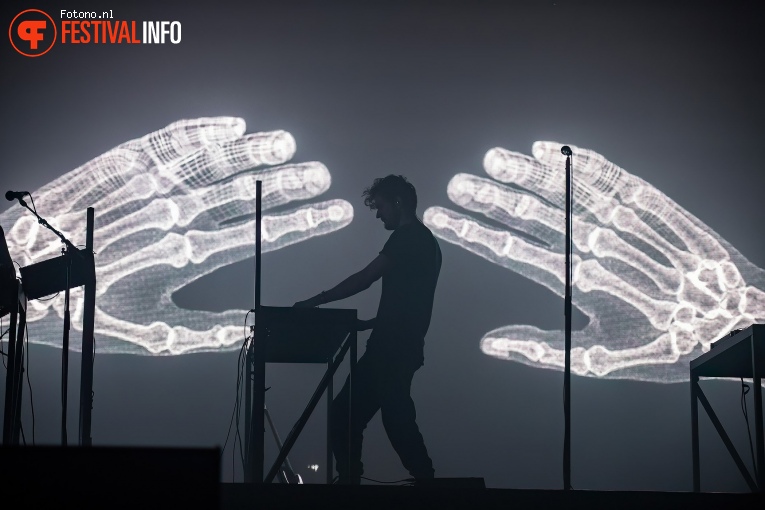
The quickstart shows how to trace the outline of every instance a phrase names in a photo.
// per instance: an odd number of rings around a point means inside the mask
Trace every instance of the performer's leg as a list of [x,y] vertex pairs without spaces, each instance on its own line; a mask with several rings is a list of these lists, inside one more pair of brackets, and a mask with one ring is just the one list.
[[416,410],[410,394],[411,384],[414,373],[417,369],[409,366],[394,366],[387,371],[379,389],[383,424],[393,447],[399,456],[404,466],[414,478],[422,479],[434,477],[433,465],[416,422]]
[[351,462],[350,466],[348,451],[349,446],[348,427],[349,380],[347,379],[341,391],[333,401],[332,408],[332,426],[331,435],[332,447],[341,483],[359,483],[359,479],[363,471],[363,465],[361,461],[361,449],[364,429],[380,407],[375,381],[376,371],[371,360],[364,355],[359,360],[355,370],[353,384],[353,405],[354,425],[351,432]]

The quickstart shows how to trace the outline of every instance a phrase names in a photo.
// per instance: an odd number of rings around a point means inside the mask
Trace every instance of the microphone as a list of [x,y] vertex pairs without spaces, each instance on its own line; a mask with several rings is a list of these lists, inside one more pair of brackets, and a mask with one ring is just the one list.
[[31,195],[29,194],[31,193],[24,191],[17,192],[11,191],[10,190],[6,192],[5,197],[8,201],[14,201],[12,200],[17,199],[21,200],[23,196]]
[[572,155],[572,151],[570,147],[565,145],[561,147],[561,153],[566,156],[570,156]]

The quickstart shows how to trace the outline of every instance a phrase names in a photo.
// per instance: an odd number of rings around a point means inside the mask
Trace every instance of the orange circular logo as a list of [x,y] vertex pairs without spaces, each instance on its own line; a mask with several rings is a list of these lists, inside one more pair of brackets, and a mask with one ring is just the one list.
[[12,45],[16,51],[22,55],[29,57],[37,57],[46,53],[52,48],[56,41],[57,33],[57,29],[52,17],[43,11],[36,9],[28,9],[19,13],[12,21],[9,28],[9,37]]

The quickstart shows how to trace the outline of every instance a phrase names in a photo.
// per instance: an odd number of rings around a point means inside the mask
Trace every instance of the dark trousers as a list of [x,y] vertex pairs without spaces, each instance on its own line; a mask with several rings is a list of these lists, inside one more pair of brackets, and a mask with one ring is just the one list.
[[[379,409],[382,414],[382,421],[388,437],[406,469],[414,478],[433,478],[434,472],[431,460],[416,422],[416,412],[410,393],[411,384],[414,374],[422,364],[405,360],[390,360],[368,352],[358,362],[352,383],[354,424],[352,424],[350,442],[348,435],[348,415],[350,384],[348,378],[332,405],[333,429],[331,433],[332,446],[341,483],[358,483],[363,470],[361,451],[363,431]],[[351,452],[349,465],[349,447]]]

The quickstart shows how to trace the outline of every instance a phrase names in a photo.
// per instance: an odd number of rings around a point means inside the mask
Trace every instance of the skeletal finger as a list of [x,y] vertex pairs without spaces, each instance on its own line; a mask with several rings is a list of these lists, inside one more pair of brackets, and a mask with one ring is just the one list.
[[214,117],[210,118],[187,119],[176,121],[161,129],[139,138],[139,144],[143,152],[150,156],[156,165],[166,165],[179,158],[208,145],[226,143],[238,139],[245,133],[246,125],[244,119],[232,117]]
[[[640,264],[632,267],[651,268],[648,273],[663,292],[678,293],[678,299],[691,302],[703,313],[716,308],[729,277],[736,277],[730,273],[729,255],[719,242],[715,235],[668,197],[643,180],[631,175],[594,151],[572,147],[574,154],[576,183],[600,196],[605,205],[590,208],[604,225],[610,224],[622,231],[632,234],[660,251],[677,271],[673,271],[637,250],[631,250],[632,258],[641,258]],[[533,147],[534,154],[540,162],[550,165],[561,162],[560,144],[553,142],[536,142]],[[723,272],[721,264],[728,268]]]
[[40,206],[40,214],[45,217],[58,217],[70,211],[82,210],[107,197],[121,188],[135,176],[145,172],[152,163],[137,150],[133,150],[122,147],[117,147],[93,159],[36,190],[33,194]]
[[[133,224],[140,223],[140,219],[126,220],[130,213],[126,213],[125,206],[132,203],[137,203],[134,213],[144,206],[144,201],[157,193],[156,183],[153,177],[146,173],[134,176],[125,185],[91,205],[94,209],[96,230],[98,236],[98,230],[115,223],[114,227],[125,236],[136,231],[133,229],[119,230],[120,225],[124,226],[125,222]],[[77,211],[63,214],[53,219],[60,230],[70,232],[81,232],[85,230],[86,216],[81,209]],[[101,236],[99,247],[103,247],[116,240],[109,233]],[[139,214],[148,214],[144,212]]]
[[162,192],[168,192],[173,186],[180,185],[194,189],[204,187],[224,180],[240,172],[264,165],[276,165],[284,163],[293,157],[296,147],[295,141],[291,134],[285,131],[273,131],[247,135],[234,141],[222,144],[211,144],[169,164],[161,165],[157,168]]
[[[441,207],[430,207],[424,212],[423,221],[437,236],[499,265],[520,273],[538,283],[542,284],[556,294],[561,295],[561,285],[564,281],[565,273],[564,269],[565,261],[564,254],[556,253],[526,241],[507,231],[493,228],[481,223],[470,217]],[[574,266],[580,263],[581,259],[575,255],[573,260]]]
[[690,252],[704,259],[718,261],[728,260],[729,256],[727,251],[718,240],[716,234],[664,194],[647,184],[634,193],[634,202],[636,206],[661,220],[681,241]]
[[[565,167],[562,161],[552,161],[544,156],[553,150],[548,146],[555,145],[559,153],[560,145],[553,142],[535,142],[534,147],[534,154],[542,159],[536,159],[520,153],[500,148],[495,148],[488,151],[484,159],[484,166],[488,174],[499,181],[520,187],[530,195],[536,195],[553,208],[562,209],[565,204]],[[580,179],[578,171],[572,181],[572,209],[575,217],[587,221],[607,225],[619,202],[610,195],[601,193],[589,185],[586,179]],[[574,235],[581,235],[575,228]]]
[[[636,185],[640,184],[633,176],[598,153],[590,150],[570,145],[572,152],[573,179],[576,183],[583,184],[589,189],[595,191],[601,200],[613,198],[620,200],[628,199]],[[532,147],[532,153],[537,161],[546,166],[564,168],[566,157],[561,152],[562,143],[547,141],[536,141]]]
[[[529,194],[521,192],[490,180],[466,174],[458,174],[450,181],[447,191],[450,199],[459,205],[473,211],[482,213],[488,217],[531,236],[546,241],[548,245],[563,250],[562,232],[565,228],[565,219],[561,210],[550,205]],[[682,282],[682,275],[677,269],[665,266],[656,261],[626,241],[610,229],[599,227],[578,217],[574,217],[572,233],[575,246],[584,253],[590,252],[599,257],[612,257],[645,274],[665,293],[676,294]],[[629,282],[635,286],[637,282]]]
[[[663,272],[670,271],[664,277],[667,283],[662,285],[660,279],[653,279],[664,292],[673,292],[677,294],[677,300],[692,301],[699,310],[705,311],[716,307],[726,289],[739,285],[742,281],[737,269],[727,260],[718,261],[704,258],[683,249],[668,241],[667,226],[662,234],[639,217],[634,210],[620,205],[615,208],[609,222],[616,230],[632,235],[654,249],[674,267],[681,279],[679,287],[675,288],[672,283],[672,271],[658,261],[651,263],[644,259],[644,267],[653,267],[656,274],[659,269]],[[654,259],[647,252],[648,259]]]
[[[594,192],[599,199],[600,207],[591,207],[603,222],[609,222],[614,207],[618,204],[633,205],[668,227],[691,252],[704,258],[721,261],[729,257],[727,252],[712,233],[703,227],[701,223],[667,196],[645,181],[629,173],[595,151],[572,146],[574,171],[574,183]],[[548,166],[561,166],[566,158],[560,153],[561,144],[556,142],[540,141],[534,143],[532,150],[536,159]],[[611,206],[603,207],[606,203]]]
[[[666,266],[658,262],[641,250],[630,244],[612,230],[607,228],[596,227],[591,229],[587,236],[587,248],[591,253],[601,259],[608,257],[622,262],[631,268],[638,271],[649,278],[664,293],[670,295],[677,295],[683,282],[683,275],[678,269]],[[624,275],[633,287],[643,287],[642,291],[646,295],[650,293],[650,289],[639,283],[628,275]]]
[[263,180],[263,209],[267,209],[298,200],[306,200],[326,191],[331,183],[331,177],[325,166],[317,162],[283,166],[251,174],[244,174],[228,182],[193,191],[188,195],[178,194],[174,196],[155,199],[147,205],[97,229],[98,249],[103,250],[110,245],[136,233],[153,229],[168,231],[176,226],[187,226],[203,213],[214,210],[215,228],[220,222],[255,213],[256,180]]
[[[36,219],[28,215],[19,218],[8,233],[8,238],[12,241],[9,245],[9,250],[14,258],[23,257],[23,260],[15,260],[22,266],[32,262],[46,259],[59,255],[62,247],[60,239],[47,229],[40,226]],[[53,217],[50,222],[55,228],[56,224]],[[74,238],[71,242],[79,242],[79,238]],[[62,232],[65,236],[69,237],[68,232]]]
[[[500,359],[518,361],[528,365],[559,369],[564,368],[565,353],[563,349],[564,331],[545,331],[529,326],[508,326],[487,333],[481,341],[481,348],[484,353]],[[639,347],[611,350],[601,345],[597,345],[586,348],[573,345],[570,352],[571,360],[571,372],[579,375],[588,375],[605,376],[615,371],[638,366],[675,363],[679,359],[681,354],[674,343],[670,333],[664,333],[655,340]]]
[[[152,354],[161,354],[172,355],[192,352],[218,350],[242,342],[242,331],[241,326],[224,326],[217,324],[205,330],[196,330],[181,326],[171,326],[164,322],[157,321],[147,325],[138,324],[116,318],[96,307],[95,320],[95,335],[104,335],[133,344],[137,344]],[[244,316],[245,312],[240,310],[239,315]]]
[[[216,313],[178,308],[172,301],[171,294],[174,289],[165,287],[158,293],[152,293],[150,288],[138,303],[139,309],[131,308],[129,303],[135,304],[134,297],[122,295],[124,288],[100,297],[95,316],[95,333],[100,337],[107,336],[121,344],[99,341],[99,352],[127,352],[145,354],[170,355],[226,349],[241,343],[242,339],[241,319],[245,314],[245,310],[231,310],[221,313]],[[71,290],[71,326],[81,332],[84,307],[84,295],[82,286]],[[49,302],[60,318],[64,317],[64,297],[60,295]],[[113,309],[147,322],[141,324],[117,318],[112,313]],[[163,317],[169,317],[174,323],[168,324]],[[150,282],[146,287],[152,287]]]
[[561,210],[547,206],[534,196],[515,190],[491,180],[467,174],[457,174],[450,181],[447,188],[447,194],[454,203],[469,210],[480,213],[491,219],[499,222],[539,240],[550,246],[561,245],[561,232],[564,228],[565,221]]
[[124,143],[91,160],[35,191],[35,195],[44,206],[44,215],[49,216],[59,216],[69,211],[83,209],[111,196],[115,191],[120,189],[135,176],[145,172],[151,167],[157,165],[164,166],[191,152],[208,145],[229,142],[242,136],[245,129],[244,120],[227,117],[219,117],[177,121],[164,128],[138,139]]
[[556,206],[563,207],[565,203],[565,170],[555,166],[550,166],[543,164],[531,157],[520,153],[497,147],[489,150],[484,157],[483,166],[489,175],[500,182],[514,184],[534,193]]
[[[255,213],[256,181],[262,181],[262,208],[266,210],[296,201],[311,199],[327,191],[331,184],[331,174],[321,162],[307,162],[305,163],[285,165],[257,172],[242,174],[227,182],[194,191],[193,196],[198,197],[204,211],[211,211],[215,220],[221,222]],[[181,214],[182,218],[189,215]]]
[[618,276],[604,268],[597,260],[588,259],[573,268],[573,281],[577,288],[584,292],[601,291],[607,293],[636,308],[645,316],[656,329],[666,331],[670,324],[680,304],[675,301],[669,301],[654,299],[640,289],[631,285]]
[[[97,236],[99,249],[103,250],[113,243],[138,232],[150,229],[168,230],[175,226],[186,226],[202,213],[216,209],[216,220],[222,221],[253,213],[255,204],[256,180],[263,180],[263,208],[268,209],[294,201],[310,199],[326,191],[331,183],[331,176],[325,166],[317,161],[278,167],[255,173],[241,175],[227,182],[192,191],[189,195],[178,195],[157,199],[131,213],[123,215],[111,222],[110,212],[132,201],[144,200],[157,193],[156,184],[152,176],[145,174],[134,177],[125,187],[117,191],[110,199],[98,204],[103,206],[96,209],[98,224]],[[84,219],[81,213],[61,216],[59,223],[64,230],[76,232],[84,228]],[[17,235],[29,238],[30,227],[19,228]],[[36,222],[31,227],[37,232]]]
[[[560,285],[565,282],[565,260],[563,255],[529,243],[506,231],[499,230],[480,223],[472,218],[446,209],[433,207],[425,211],[424,221],[439,237],[458,245],[499,265],[518,272],[547,287],[560,296]],[[583,260],[575,254],[572,260],[572,284],[583,292],[602,291],[610,294],[633,306],[643,313],[657,329],[667,330],[678,304],[673,302],[654,299],[641,290],[606,269],[596,259]],[[557,281],[551,280],[550,276],[554,277]]]
[[[124,255],[113,263],[97,268],[98,293],[103,294],[116,281],[147,268],[158,265],[169,265],[179,269],[189,264],[200,265],[213,255],[222,254],[215,262],[220,265],[226,265],[252,255],[255,238],[255,220],[214,231],[188,231],[183,235],[171,232],[156,243],[133,252],[126,245]],[[350,204],[340,199],[305,206],[286,213],[264,216],[262,222],[262,251],[270,251],[340,229],[352,221],[353,210]],[[213,270],[206,266],[199,271],[206,272]],[[250,251],[245,254],[238,248],[244,248]]]

